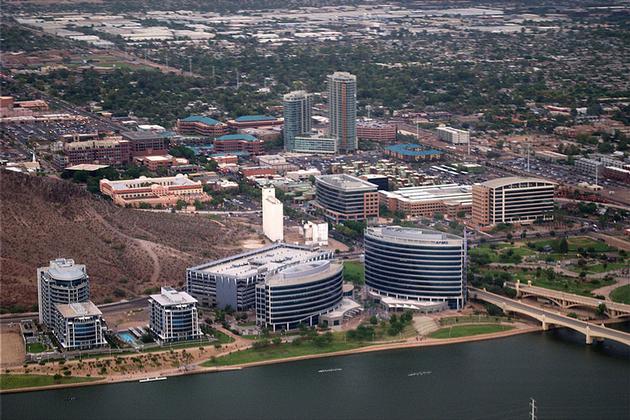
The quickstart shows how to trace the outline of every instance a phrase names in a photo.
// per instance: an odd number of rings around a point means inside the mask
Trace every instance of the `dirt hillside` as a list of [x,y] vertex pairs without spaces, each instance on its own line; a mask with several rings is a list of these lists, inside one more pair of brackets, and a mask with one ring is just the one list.
[[5,172],[0,172],[0,288],[0,305],[5,309],[17,305],[30,310],[37,302],[36,279],[36,267],[47,265],[50,259],[60,257],[73,258],[77,263],[86,264],[91,281],[92,299],[97,303],[131,297],[144,293],[148,289],[162,285],[182,286],[186,267],[238,251],[240,242],[253,234],[239,225],[224,226],[206,217],[147,212],[116,207],[108,201],[86,191],[80,186],[67,181]]

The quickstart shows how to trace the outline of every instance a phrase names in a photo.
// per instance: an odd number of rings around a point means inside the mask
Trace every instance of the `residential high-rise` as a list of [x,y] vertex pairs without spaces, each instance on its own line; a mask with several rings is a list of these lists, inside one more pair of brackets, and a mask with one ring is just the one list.
[[310,134],[312,126],[312,107],[313,103],[312,96],[305,91],[300,90],[291,92],[283,96],[283,108],[284,124],[283,128],[284,138],[284,146],[286,151],[293,151],[295,146],[294,142],[295,136],[302,136]]
[[90,297],[89,278],[87,274],[85,265],[75,264],[74,260],[70,259],[59,258],[49,262],[49,267],[41,267],[37,269],[38,294],[39,316],[39,322],[51,329],[55,327],[56,313],[55,305],[60,304],[82,303],[88,302]]
[[337,150],[342,153],[352,152],[357,149],[356,116],[357,116],[356,101],[356,97],[357,93],[356,76],[346,72],[336,72],[327,76],[328,82],[329,117],[330,127],[330,136],[336,138],[338,145]]
[[472,192],[472,219],[474,224],[478,226],[489,226],[501,223],[531,223],[537,220],[553,220],[554,195],[556,183],[542,179],[515,177],[504,177],[473,185]]
[[195,339],[200,337],[201,333],[198,320],[198,312],[196,306],[198,301],[185,292],[179,292],[170,287],[162,287],[160,294],[151,295],[149,299],[150,311],[150,322],[149,326],[151,331],[156,337],[157,341],[161,343],[174,341]]
[[102,318],[102,312],[91,301],[79,303],[61,304],[55,305],[55,316],[53,328],[53,332],[55,336],[64,350],[86,349],[108,345],[104,335],[106,328],[104,320]]
[[449,307],[453,309],[462,309],[466,299],[466,244],[463,238],[442,232],[413,228],[405,228],[397,226],[368,227],[365,232],[365,276],[367,289],[371,296],[380,300],[383,305],[392,310],[411,308],[424,312],[431,312]]

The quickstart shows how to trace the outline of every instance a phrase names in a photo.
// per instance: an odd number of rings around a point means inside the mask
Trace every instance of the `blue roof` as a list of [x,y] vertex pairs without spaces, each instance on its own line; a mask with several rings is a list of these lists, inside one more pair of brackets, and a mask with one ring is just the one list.
[[182,121],[189,122],[200,122],[209,125],[215,125],[220,123],[219,121],[209,117],[196,115],[192,115],[188,117],[182,120]]
[[248,115],[244,116],[236,117],[235,121],[238,122],[244,122],[263,121],[269,121],[276,120],[276,118],[275,117],[260,115]]
[[247,134],[228,134],[219,137],[215,140],[223,141],[221,140],[240,140],[251,141],[255,141],[258,139],[257,138],[251,135]]
[[249,156],[249,153],[245,151],[233,151],[235,152],[216,153],[211,155],[211,157],[231,156],[238,156],[236,157],[245,156]]
[[441,151],[433,149],[426,149],[422,144],[415,144],[410,143],[406,144],[397,144],[386,147],[386,149],[392,152],[408,156],[422,156],[438,154],[444,154]]

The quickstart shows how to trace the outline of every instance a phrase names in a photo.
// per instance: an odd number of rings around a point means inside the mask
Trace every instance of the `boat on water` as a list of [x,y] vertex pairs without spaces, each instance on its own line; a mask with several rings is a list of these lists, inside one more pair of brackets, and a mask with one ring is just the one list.
[[418,376],[422,376],[431,374],[433,372],[429,371],[421,371],[419,372],[413,372],[408,374],[408,377]]
[[141,379],[140,378],[139,382],[142,383],[158,381],[166,380],[168,378],[166,377],[149,377]]
[[76,397],[72,396],[68,397],[67,398],[66,396],[65,401],[72,401],[76,400]]
[[324,373],[340,371],[343,369],[341,368],[335,368],[331,369],[326,369],[318,370],[318,373]]

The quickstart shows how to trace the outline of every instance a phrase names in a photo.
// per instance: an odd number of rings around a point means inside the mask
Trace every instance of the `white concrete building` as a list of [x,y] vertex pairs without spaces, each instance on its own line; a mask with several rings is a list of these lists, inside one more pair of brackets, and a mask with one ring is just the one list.
[[305,240],[306,244],[328,245],[328,223],[316,223],[309,221],[304,224],[304,232]]
[[161,294],[157,294],[151,295],[149,299],[150,311],[150,329],[160,343],[183,340],[190,340],[199,338],[201,335],[198,319],[197,300],[185,292],[179,292],[170,287],[161,287]]
[[469,131],[457,129],[443,125],[442,125],[437,128],[437,134],[439,138],[452,144],[468,144],[470,139]]
[[263,233],[268,239],[275,242],[283,240],[283,224],[284,220],[283,211],[283,203],[275,197],[275,187],[262,188],[262,200],[263,222]]
[[107,345],[104,335],[106,328],[105,324],[102,318],[102,312],[91,301],[78,303],[60,304],[55,305],[55,320],[53,330],[55,336],[64,350],[88,349]]

